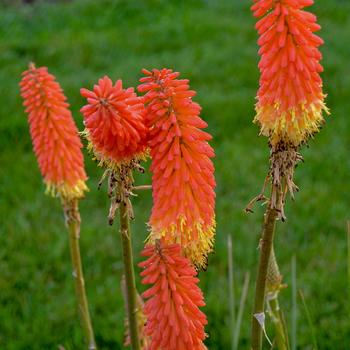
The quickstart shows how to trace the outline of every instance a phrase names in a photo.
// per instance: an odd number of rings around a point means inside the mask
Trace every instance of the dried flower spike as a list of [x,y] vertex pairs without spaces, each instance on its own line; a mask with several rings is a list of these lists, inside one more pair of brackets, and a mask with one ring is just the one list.
[[198,286],[198,280],[195,269],[191,265],[189,260],[181,255],[181,246],[177,244],[172,244],[168,245],[163,242],[156,241],[155,245],[147,245],[141,254],[148,259],[138,265],[145,269],[140,273],[143,278],[142,283],[153,285],[147,291],[143,293],[143,297],[148,299],[145,304],[144,312],[147,317],[147,322],[145,328],[145,333],[151,337],[151,343],[148,350],[203,350],[207,347],[202,343],[206,336],[204,331],[204,327],[207,323],[206,315],[198,308],[205,305],[202,293]]
[[324,121],[322,111],[329,112],[324,103],[324,95],[322,91],[322,81],[319,74],[323,69],[319,62],[322,56],[318,48],[324,41],[313,33],[321,28],[316,22],[316,16],[302,9],[313,4],[313,0],[254,0],[255,4],[251,7],[255,17],[262,18],[255,24],[260,37],[258,41],[260,48],[259,53],[261,57],[259,68],[261,73],[259,90],[257,96],[256,113],[255,121],[261,126],[261,134],[269,137],[271,145],[274,146],[281,142],[297,146],[306,141],[311,136],[318,131],[320,126]]
[[215,231],[215,191],[214,167],[211,159],[215,154],[208,142],[212,137],[202,129],[208,126],[199,116],[201,107],[191,99],[196,93],[189,89],[188,80],[177,79],[179,73],[166,69],[158,70],[153,68],[152,72],[143,70],[146,77],[141,78],[138,90],[146,93],[144,97],[146,106],[146,121],[149,128],[149,144],[152,159],[151,170],[153,174],[153,197],[154,203],[150,220],[151,231],[150,240],[152,242],[163,237],[167,243],[179,243],[183,248],[186,256],[197,266],[205,267],[208,253],[212,250]]
[[78,135],[78,131],[73,119],[66,99],[60,86],[56,81],[54,76],[49,73],[46,67],[35,68],[34,64],[30,64],[29,69],[22,74],[22,78],[20,85],[26,113],[28,113],[28,118],[34,151],[36,155],[42,175],[47,186],[47,191],[52,194],[68,200],[75,199],[82,197],[87,188],[85,182],[87,178],[84,168],[83,156],[81,151],[82,145]]
[[123,89],[121,80],[119,80],[113,85],[111,79],[105,76],[94,86],[93,91],[85,89],[81,89],[81,95],[87,99],[88,104],[81,108],[81,112],[84,116],[85,132],[89,143],[89,147],[93,152],[101,166],[105,166],[113,169],[117,168],[122,164],[127,164],[136,159],[143,158],[145,153],[146,147],[147,130],[144,121],[144,106],[141,98],[138,97],[132,88]]

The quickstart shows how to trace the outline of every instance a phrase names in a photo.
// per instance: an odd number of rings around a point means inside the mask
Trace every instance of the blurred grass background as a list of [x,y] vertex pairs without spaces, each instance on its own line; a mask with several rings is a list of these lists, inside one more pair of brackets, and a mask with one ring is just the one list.
[[[0,4],[0,231],[0,349],[10,350],[29,349],[57,349],[61,344],[66,349],[83,349],[81,332],[77,321],[67,237],[59,202],[44,195],[44,188],[32,150],[28,128],[18,91],[20,76],[29,61],[48,66],[65,90],[80,130],[82,126],[80,87],[90,87],[105,73],[113,79],[122,78],[126,86],[137,86],[141,68],[166,67],[175,69],[191,80],[191,87],[199,93],[195,98],[203,107],[202,116],[209,124],[208,131],[215,136],[212,143],[216,150],[217,206],[217,235],[216,252],[210,258],[208,271],[200,273],[201,284],[206,296],[207,305],[205,309],[209,319],[207,344],[210,349],[228,349],[230,345],[227,270],[227,235],[232,234],[236,295],[241,291],[244,273],[248,270],[255,276],[258,253],[257,248],[263,211],[260,207],[251,215],[244,214],[243,209],[250,199],[259,192],[268,166],[268,151],[266,139],[257,137],[258,129],[252,122],[254,114],[254,100],[258,82],[256,35],[248,1],[229,0],[177,1],[153,0],[37,2],[28,5],[2,0]],[[296,181],[301,189],[294,202],[287,205],[288,222],[278,225],[276,251],[286,283],[290,284],[292,254],[297,255],[297,288],[302,288],[315,325],[319,349],[350,349],[350,329],[346,275],[346,221],[349,217],[350,189],[350,119],[350,2],[346,0],[318,0],[312,8],[322,26],[321,34],[326,43],[322,48],[325,71],[323,76],[328,105],[333,113],[321,133],[302,151],[306,162],[297,168]],[[90,193],[81,204],[82,224],[81,246],[89,299],[97,341],[100,349],[122,349],[123,305],[119,284],[122,268],[117,226],[108,227],[106,217],[109,206],[105,191],[97,192],[97,183],[102,171],[86,156]],[[134,201],[137,221],[133,225],[135,253],[140,251],[147,233],[146,222],[150,212],[151,193],[143,193]],[[310,331],[299,299],[297,339],[299,349],[312,349]],[[251,284],[244,316],[239,349],[249,349],[250,312],[252,308],[253,288]],[[280,301],[290,325],[291,287],[281,293]],[[137,176],[138,184],[150,183],[149,176]]]

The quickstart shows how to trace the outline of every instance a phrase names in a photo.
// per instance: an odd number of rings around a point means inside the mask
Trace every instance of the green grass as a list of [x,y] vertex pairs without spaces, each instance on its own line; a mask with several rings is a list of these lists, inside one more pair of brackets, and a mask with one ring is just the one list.
[[[206,294],[209,338],[206,343],[210,349],[228,349],[230,345],[226,236],[233,232],[236,286],[248,269],[255,277],[259,234],[263,211],[259,209],[252,215],[246,215],[242,209],[260,189],[267,170],[268,152],[266,138],[257,138],[258,128],[253,123],[255,94],[258,82],[256,34],[248,0],[165,1],[161,0],[135,1],[81,1],[60,3],[38,3],[32,6],[0,6],[0,216],[0,349],[10,350],[29,349],[56,349],[61,344],[67,349],[83,349],[81,332],[76,318],[75,303],[67,236],[59,201],[46,196],[31,146],[28,128],[18,91],[19,76],[29,61],[48,66],[65,90],[80,129],[82,125],[80,87],[90,87],[102,75],[107,74],[113,79],[122,78],[126,85],[137,85],[141,68],[168,67],[175,69],[191,80],[191,87],[198,91],[197,101],[203,106],[202,116],[209,124],[208,131],[215,136],[212,143],[216,150],[217,208],[217,236],[216,253],[210,257],[208,272],[200,273],[201,286]],[[301,189],[294,202],[289,202],[286,209],[288,222],[278,225],[276,252],[286,283],[291,283],[290,259],[295,254],[298,266],[298,287],[303,290],[316,327],[319,349],[346,350],[350,341],[350,330],[346,293],[347,285],[345,224],[349,218],[350,124],[349,120],[350,100],[350,2],[343,0],[318,0],[312,9],[318,16],[326,43],[323,47],[324,84],[332,114],[323,130],[303,151],[305,163],[297,168],[296,181]],[[91,191],[81,205],[83,223],[81,242],[88,292],[97,341],[101,349],[122,349],[123,305],[120,291],[121,261],[120,243],[116,226],[110,228],[107,223],[108,202],[105,189],[97,193],[97,183],[101,173],[87,156],[86,161]],[[135,203],[137,221],[133,225],[135,251],[140,251],[147,232],[146,223],[151,207],[151,193],[142,193]],[[249,332],[254,283],[251,283],[243,319],[239,349],[249,349]],[[311,349],[312,345],[308,324],[304,314],[299,311],[297,340],[299,349]],[[291,287],[279,297],[289,326],[291,322]],[[147,183],[149,178],[138,176],[138,183]]]

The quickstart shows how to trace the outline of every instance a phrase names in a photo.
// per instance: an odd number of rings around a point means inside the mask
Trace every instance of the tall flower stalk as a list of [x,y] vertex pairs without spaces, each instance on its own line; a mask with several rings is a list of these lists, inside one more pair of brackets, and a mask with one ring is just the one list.
[[198,281],[196,269],[206,269],[208,255],[213,249],[215,230],[215,191],[214,167],[211,159],[215,154],[208,142],[212,137],[201,129],[208,126],[200,117],[200,106],[191,100],[196,93],[189,89],[189,82],[185,79],[178,79],[179,73],[165,68],[161,70],[143,70],[145,77],[141,78],[138,90],[145,93],[144,100],[146,107],[146,123],[149,128],[149,137],[148,142],[152,160],[151,166],[152,178],[153,206],[149,224],[151,232],[143,253],[148,259],[139,265],[145,269],[142,273],[143,283],[153,285],[142,295],[147,299],[144,310],[147,317],[145,332],[151,339],[150,350],[199,350],[206,349],[204,342],[206,336],[204,328],[207,322],[206,317],[198,308],[205,305],[202,293],[197,285]]
[[130,343],[133,350],[139,350],[142,334],[139,334],[137,293],[134,272],[130,220],[134,218],[132,206],[130,199],[134,187],[133,170],[144,171],[139,162],[146,158],[147,129],[144,122],[144,106],[141,99],[137,96],[132,88],[124,89],[120,79],[113,85],[112,81],[105,76],[94,87],[92,91],[81,89],[81,95],[87,99],[87,105],[80,110],[84,116],[85,135],[89,142],[88,147],[93,153],[100,166],[107,167],[103,177],[108,177],[108,192],[111,202],[108,218],[111,225],[114,221],[116,210],[119,209],[120,225],[120,234],[124,267],[126,306],[128,322]]
[[93,350],[96,349],[96,345],[89,311],[88,302],[85,289],[85,283],[82,266],[79,242],[80,236],[80,222],[81,224],[77,198],[70,201],[64,201],[62,202],[64,210],[66,224],[69,234],[70,250],[73,269],[73,277],[75,280],[75,286],[79,310],[82,326],[86,335],[86,339],[89,350]]
[[[255,17],[260,18],[256,25],[259,36],[258,43],[260,47],[259,54],[261,58],[259,63],[260,77],[260,85],[257,96],[255,121],[260,127],[260,133],[269,138],[270,156],[270,167],[268,176],[265,182],[270,186],[270,196],[266,198],[263,191],[255,200],[266,200],[266,210],[262,236],[260,243],[260,256],[255,295],[254,312],[252,323],[252,350],[262,349],[262,330],[264,323],[267,282],[268,276],[279,275],[280,279],[268,293],[271,306],[276,306],[278,293],[283,285],[276,260],[270,262],[273,249],[273,243],[275,223],[277,219],[285,220],[284,204],[288,193],[293,197],[298,188],[294,182],[294,171],[297,164],[303,159],[299,152],[300,147],[319,130],[324,121],[323,112],[329,113],[324,101],[325,96],[322,90],[322,81],[320,75],[323,69],[319,62],[322,56],[318,48],[323,42],[314,32],[318,31],[320,27],[316,22],[316,16],[302,9],[313,4],[313,0],[254,0],[252,10]],[[277,329],[277,337],[282,327]],[[287,338],[285,333],[283,340]]]
[[84,192],[88,190],[85,183],[87,178],[84,168],[83,156],[81,151],[82,145],[78,135],[78,131],[73,119],[61,87],[56,81],[53,75],[49,74],[46,67],[36,68],[34,64],[30,64],[29,69],[24,72],[20,86],[25,108],[28,118],[33,146],[44,181],[47,187],[47,193],[60,197],[68,230],[76,293],[81,322],[89,349],[96,349],[95,339],[89,312],[79,246],[80,228],[80,216],[78,206],[79,200],[84,196]]

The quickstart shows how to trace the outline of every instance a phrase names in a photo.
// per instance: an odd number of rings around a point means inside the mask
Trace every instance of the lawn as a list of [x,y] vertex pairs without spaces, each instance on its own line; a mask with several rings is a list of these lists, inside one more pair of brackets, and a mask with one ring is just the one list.
[[[0,349],[8,350],[35,349],[56,349],[61,345],[67,350],[84,349],[80,328],[77,321],[67,237],[59,201],[44,195],[44,188],[32,149],[27,123],[18,90],[20,75],[30,61],[47,66],[64,88],[80,130],[84,127],[79,109],[84,102],[78,90],[82,87],[90,88],[103,75],[123,79],[126,86],[137,86],[141,68],[173,68],[191,81],[191,87],[199,93],[194,99],[202,105],[202,116],[208,123],[216,152],[217,206],[217,234],[215,254],[210,256],[208,271],[200,273],[201,285],[205,293],[207,305],[205,311],[209,320],[207,346],[211,349],[230,349],[227,270],[227,236],[232,234],[236,296],[240,293],[245,272],[250,270],[252,282],[256,273],[257,249],[263,212],[261,207],[248,216],[243,210],[248,201],[259,192],[268,167],[268,150],[266,138],[258,137],[258,127],[253,124],[255,95],[258,83],[256,34],[248,0],[138,1],[77,0],[73,1],[16,5],[0,1],[0,250]],[[280,300],[289,326],[291,319],[291,259],[295,254],[297,262],[297,286],[303,291],[314,325],[319,349],[349,349],[350,339],[349,303],[346,264],[346,220],[350,218],[349,208],[350,198],[350,120],[350,2],[345,0],[317,0],[312,10],[318,17],[326,44],[322,47],[324,71],[323,76],[328,105],[332,113],[322,131],[302,152],[306,162],[297,168],[296,181],[301,189],[294,202],[289,201],[286,210],[288,221],[277,225],[276,250],[282,272],[289,287],[281,293]],[[86,199],[81,202],[82,227],[81,244],[86,281],[92,316],[99,349],[122,349],[124,303],[119,290],[122,270],[120,242],[116,225],[110,228],[107,223],[108,202],[105,189],[97,192],[97,183],[102,173],[85,153],[90,191]],[[139,252],[147,235],[147,222],[151,206],[151,193],[142,192],[134,201],[137,220],[133,223],[134,251]],[[297,349],[312,349],[311,333],[302,304],[298,298]],[[244,315],[239,349],[249,349],[250,317],[254,286],[251,282]],[[137,175],[138,184],[149,183],[150,177]]]

